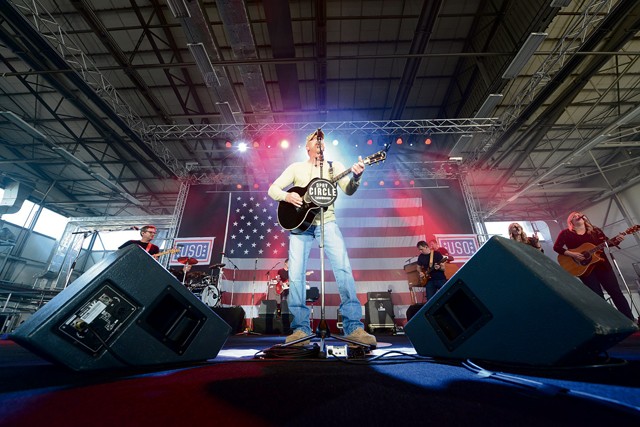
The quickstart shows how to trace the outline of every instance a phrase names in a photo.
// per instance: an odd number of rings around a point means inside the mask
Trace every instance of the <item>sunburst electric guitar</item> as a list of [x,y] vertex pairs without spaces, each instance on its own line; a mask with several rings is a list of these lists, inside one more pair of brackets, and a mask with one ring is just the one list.
[[169,249],[158,253],[153,255],[153,257],[157,259],[162,256],[168,254],[170,254],[179,253],[181,249],[177,248],[172,248],[174,249]]
[[[308,190],[319,183],[326,182],[328,186],[335,188],[335,183],[352,172],[349,168],[329,180],[322,178],[315,178],[308,183],[306,187],[291,187],[288,192],[294,192],[300,195],[304,201],[300,208],[290,203],[281,200],[278,205],[277,216],[279,224],[286,230],[291,230],[296,229],[303,231],[308,229],[321,209],[326,210],[328,206],[320,206],[309,198]],[[386,150],[382,150],[363,159],[364,165],[369,165],[384,161],[386,158]]]
[[[558,255],[557,259],[559,264],[568,272],[575,276],[581,276],[589,274],[595,266],[595,264],[603,259],[598,253],[604,249],[606,245],[615,245],[614,238],[596,245],[589,243],[585,243],[569,251],[581,253],[584,257],[584,261],[579,261],[569,256],[563,255]],[[634,225],[618,235],[618,236],[622,236],[635,233],[640,231],[640,225]]]

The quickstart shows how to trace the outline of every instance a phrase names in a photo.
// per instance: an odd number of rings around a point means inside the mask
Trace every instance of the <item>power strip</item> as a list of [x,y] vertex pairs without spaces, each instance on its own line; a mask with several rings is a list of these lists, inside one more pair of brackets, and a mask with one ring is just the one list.
[[347,357],[348,355],[347,345],[342,345],[344,346],[327,346],[327,355],[332,356],[330,355],[337,357]]

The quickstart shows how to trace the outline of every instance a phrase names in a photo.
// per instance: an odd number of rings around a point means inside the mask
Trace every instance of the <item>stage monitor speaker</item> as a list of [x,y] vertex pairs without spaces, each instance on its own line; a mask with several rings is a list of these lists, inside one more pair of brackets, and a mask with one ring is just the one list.
[[471,258],[418,312],[405,326],[405,332],[420,355],[441,358],[465,359],[470,358],[510,364],[551,366],[590,363],[599,354],[637,330],[636,325],[584,285],[579,279],[570,275],[554,261],[527,245],[497,236],[491,238]]
[[88,270],[23,323],[9,338],[46,359],[63,364],[77,371],[117,368],[144,367],[159,365],[183,364],[215,358],[230,333],[230,326],[197,298],[170,273],[137,245],[132,245],[111,254]]

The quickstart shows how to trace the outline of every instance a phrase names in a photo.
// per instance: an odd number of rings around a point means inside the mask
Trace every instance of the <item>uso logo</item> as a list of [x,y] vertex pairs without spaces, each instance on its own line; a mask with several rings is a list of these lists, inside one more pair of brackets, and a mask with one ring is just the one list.
[[200,264],[210,264],[213,247],[215,237],[193,237],[191,238],[176,238],[174,242],[175,247],[179,248],[180,252],[173,254],[170,260],[170,265],[180,265],[177,260],[181,257],[186,257],[195,258]]
[[478,249],[479,245],[475,234],[449,234],[445,235],[437,235],[435,236],[439,246],[447,249],[450,255],[454,257],[455,262],[466,262]]

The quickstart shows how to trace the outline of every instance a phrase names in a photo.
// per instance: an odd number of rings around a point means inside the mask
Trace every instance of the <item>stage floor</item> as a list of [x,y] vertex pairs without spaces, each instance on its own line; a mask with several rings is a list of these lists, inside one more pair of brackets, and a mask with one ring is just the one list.
[[[478,361],[439,360],[418,356],[407,336],[377,333],[379,347],[363,358],[256,359],[284,339],[281,335],[234,335],[229,337],[216,358],[189,366],[157,368],[150,370],[117,370],[76,372],[42,359],[8,339],[0,341],[0,426],[65,425],[119,426],[210,425],[325,425],[336,422],[370,425],[424,425],[427,421],[451,425],[495,425],[544,426],[591,425],[606,421],[621,425],[640,425],[640,332],[633,335],[608,350],[611,360],[600,365],[556,368],[507,368]],[[340,348],[344,343],[330,337],[324,344]]]

